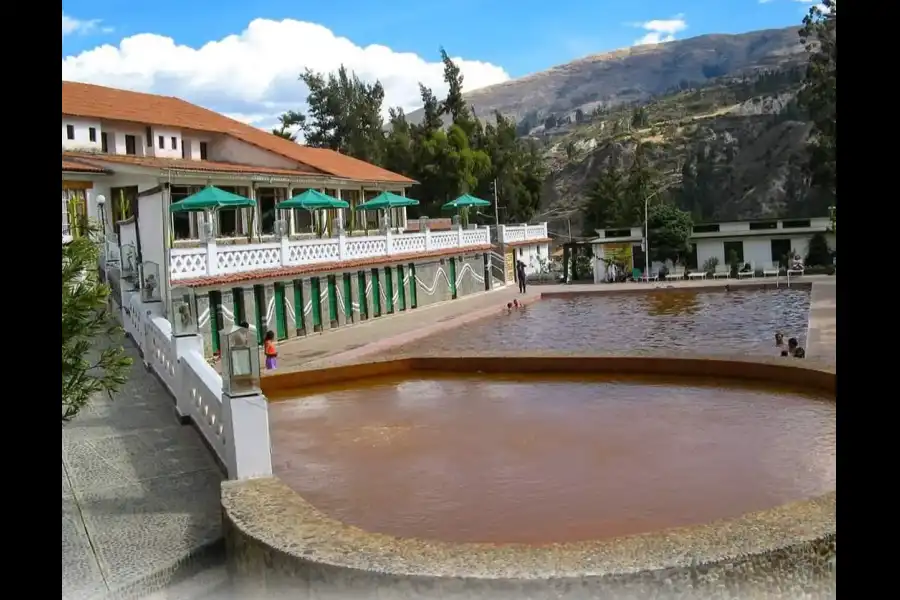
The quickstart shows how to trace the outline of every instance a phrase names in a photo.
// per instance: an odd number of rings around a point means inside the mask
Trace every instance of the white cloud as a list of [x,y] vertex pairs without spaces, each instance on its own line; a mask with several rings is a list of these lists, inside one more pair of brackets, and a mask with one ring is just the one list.
[[642,37],[635,41],[635,45],[651,44],[655,44],[673,41],[676,34],[686,29],[687,24],[682,15],[678,14],[674,18],[659,20],[661,19],[652,20],[642,23],[634,25],[649,32]]
[[[287,19],[282,21],[255,19],[244,31],[196,48],[177,44],[172,38],[150,33],[139,34],[122,39],[118,46],[107,44],[62,59],[62,79],[176,96],[264,128],[271,127],[283,111],[305,107],[306,89],[297,77],[306,67],[318,72],[332,72],[342,64],[366,81],[380,80],[385,89],[385,108],[398,105],[410,111],[420,105],[418,83],[422,82],[440,96],[446,92],[442,64],[436,60],[430,62],[413,53],[395,51],[383,45],[358,46],[349,39],[337,36],[323,25]],[[509,76],[503,68],[486,62],[453,58],[465,77],[464,88],[470,90],[508,80]]]
[[[82,20],[66,15],[63,11],[62,16],[62,37],[73,34],[86,34],[96,30],[101,21],[98,19]],[[113,30],[111,28],[103,28],[102,31],[107,33]]]

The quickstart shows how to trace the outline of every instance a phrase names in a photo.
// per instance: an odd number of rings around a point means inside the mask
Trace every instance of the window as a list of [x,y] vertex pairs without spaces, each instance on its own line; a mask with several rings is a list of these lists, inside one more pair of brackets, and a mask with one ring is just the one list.
[[757,222],[753,222],[749,223],[749,230],[764,230],[777,229],[777,221],[761,221]]
[[807,228],[811,226],[811,221],[808,219],[802,219],[798,220],[787,220],[782,222],[782,228],[786,229],[791,228]]
[[90,129],[89,127],[89,141],[92,142],[96,142],[96,128],[91,127]]
[[[217,235],[224,237],[237,237],[243,235],[242,215],[243,211],[238,209],[220,209],[217,213]],[[219,186],[222,190],[230,192],[241,196],[248,197],[249,193],[247,188],[241,187]]]
[[108,136],[106,132],[101,132],[101,148],[102,152],[107,153],[108,151]]
[[689,252],[686,258],[686,265],[689,269],[694,270],[698,269],[697,244],[691,244]]
[[743,241],[727,241],[723,243],[723,247],[726,263],[730,264],[734,261],[738,262],[742,266],[744,262]]
[[171,137],[171,149],[173,150],[177,150],[177,137],[173,137],[175,136]]
[[136,136],[132,135],[125,135],[125,149],[127,155],[136,155]]
[[[177,212],[171,213],[172,221],[172,229],[173,235],[176,240],[193,239],[199,238],[197,213],[189,212]],[[170,186],[170,199],[173,204],[186,198],[201,189],[200,187],[180,186]]]
[[630,237],[631,233],[631,229],[608,229],[604,231],[607,238]]
[[147,147],[152,147],[152,134],[151,129],[148,125],[145,130],[145,135],[146,143]]
[[67,125],[66,128],[66,135],[68,140],[73,140],[75,139],[74,126],[72,125]]
[[160,149],[165,149],[164,136],[159,135],[161,136],[158,136],[158,148]]
[[200,159],[203,160],[207,160],[207,143],[205,142],[201,142],[199,143],[200,151]]
[[712,233],[720,231],[720,224],[699,224],[693,226],[693,233]]
[[259,188],[257,191],[257,201],[259,209],[260,232],[264,235],[275,234],[275,222],[278,217],[275,207],[279,202],[285,200],[286,189],[282,188]]

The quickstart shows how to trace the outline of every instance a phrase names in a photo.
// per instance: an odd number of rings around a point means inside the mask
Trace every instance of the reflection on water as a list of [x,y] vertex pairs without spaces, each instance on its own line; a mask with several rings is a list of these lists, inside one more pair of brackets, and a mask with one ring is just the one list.
[[783,332],[786,338],[797,337],[804,347],[808,320],[809,290],[783,288],[779,290],[739,289],[732,292],[680,290],[661,290],[642,293],[614,293],[542,300],[527,306],[525,310],[508,314],[502,309],[497,319],[486,319],[446,333],[428,337],[397,349],[401,352],[504,350],[503,349],[614,352],[649,352],[673,350],[706,354],[740,354],[775,355],[774,335],[777,330]]
[[835,404],[786,390],[728,387],[721,382],[613,378],[572,381],[561,378],[504,379],[475,376],[457,380],[424,374],[417,380],[380,379],[358,389],[325,391],[316,396],[275,403],[270,408],[276,474],[327,514],[365,529],[400,536],[462,541],[543,543],[603,538],[693,524],[729,517],[824,493],[835,486]]

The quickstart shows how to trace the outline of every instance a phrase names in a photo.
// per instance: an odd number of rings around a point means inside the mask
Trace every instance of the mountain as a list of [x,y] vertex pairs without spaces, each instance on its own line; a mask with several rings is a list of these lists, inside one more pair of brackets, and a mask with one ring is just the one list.
[[[526,118],[538,121],[548,114],[581,111],[591,112],[597,108],[644,100],[678,86],[701,83],[725,76],[738,76],[756,71],[779,69],[806,61],[806,53],[799,40],[797,26],[732,35],[707,35],[660,44],[638,46],[583,58],[511,81],[468,92],[465,96],[479,117],[488,118],[496,111],[519,122]],[[408,116],[410,122],[419,123],[423,112],[417,109]]]

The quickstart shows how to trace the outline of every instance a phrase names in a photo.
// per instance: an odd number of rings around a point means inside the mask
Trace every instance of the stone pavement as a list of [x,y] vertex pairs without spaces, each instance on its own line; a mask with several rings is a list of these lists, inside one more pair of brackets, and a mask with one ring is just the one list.
[[832,277],[829,281],[818,282],[813,285],[811,296],[807,343],[807,356],[830,363],[836,363],[836,277]]
[[62,595],[63,599],[136,598],[175,582],[198,569],[221,560],[220,482],[224,477],[193,427],[179,425],[174,413],[174,401],[142,363],[134,344],[125,340],[124,345],[134,360],[131,375],[123,390],[111,401],[104,396],[97,398],[62,429]]

